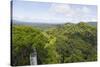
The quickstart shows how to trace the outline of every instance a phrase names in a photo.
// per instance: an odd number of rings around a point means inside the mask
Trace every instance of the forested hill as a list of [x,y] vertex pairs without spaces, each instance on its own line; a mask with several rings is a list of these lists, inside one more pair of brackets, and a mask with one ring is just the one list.
[[[82,23],[73,24],[75,23],[58,24],[57,25],[53,24],[45,26],[44,24],[39,24],[41,25],[34,26],[34,23],[30,24],[31,25],[17,24],[13,24],[12,29],[12,65],[30,65],[30,59],[29,57],[32,52],[32,48],[33,49],[35,48],[37,52],[37,60],[38,64],[48,64],[65,63],[79,62],[92,61],[96,61],[97,59],[97,27],[89,24],[88,23],[80,22]],[[49,28],[47,27],[50,26]]]
[[[43,29],[53,27],[66,24],[72,24],[74,24],[69,22],[67,23],[67,22],[62,24],[58,23],[59,24],[55,23],[50,24],[52,23],[44,23],[40,22],[42,23],[34,22],[25,22],[21,21],[13,20],[13,24],[18,25],[26,25],[31,26],[45,28]],[[87,23],[90,25],[97,26],[97,22],[84,22]]]
[[88,24],[95,26],[97,26],[97,22],[88,22]]
[[[25,22],[13,20],[13,24],[16,25],[24,25],[36,27],[44,29],[54,27],[57,25],[59,25],[59,24],[54,24],[48,23],[44,23],[32,22]],[[60,24],[60,26],[61,25],[63,24]]]

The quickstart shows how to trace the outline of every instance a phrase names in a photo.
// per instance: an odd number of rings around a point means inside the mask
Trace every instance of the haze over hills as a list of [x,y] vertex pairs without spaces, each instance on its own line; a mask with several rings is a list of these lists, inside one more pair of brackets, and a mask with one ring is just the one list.
[[88,22],[88,24],[95,26],[97,26],[97,22]]
[[62,22],[55,23],[54,21],[54,23],[46,22],[29,22],[16,20],[12,20],[13,23],[16,24],[47,24],[51,25],[62,24],[63,24],[67,22],[60,23]]
[[[66,23],[60,23],[56,24],[58,23],[52,23],[54,24],[50,23],[46,23],[42,22],[44,23],[34,22],[35,23],[31,22],[26,22],[14,20],[13,19],[12,23],[18,25],[23,25],[36,26],[51,26],[60,25],[58,24],[62,25]],[[85,22],[87,23],[94,26],[97,26],[97,22]],[[69,23],[71,22],[66,22]],[[73,23],[72,21],[71,23]]]
[[[12,23],[16,25],[27,25],[27,26],[34,26],[34,27],[44,28],[45,29],[45,28],[51,28],[51,27],[54,27],[60,24],[51,24],[51,23],[38,23],[38,22],[34,22],[34,23],[33,22],[22,22],[22,21],[16,21],[15,19]],[[61,24],[60,25],[61,25]],[[62,25],[63,25],[63,24]]]

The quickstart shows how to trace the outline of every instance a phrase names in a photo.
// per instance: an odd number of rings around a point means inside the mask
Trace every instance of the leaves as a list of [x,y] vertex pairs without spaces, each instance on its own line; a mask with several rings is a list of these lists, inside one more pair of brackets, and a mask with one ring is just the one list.
[[95,26],[92,26],[86,23],[82,22],[77,24],[68,23],[61,25],[50,26],[49,28],[45,29],[44,30],[45,26],[43,29],[38,27],[27,26],[23,25],[13,25],[12,30],[12,65],[30,65],[30,61],[29,57],[33,50],[31,50],[35,48],[37,52],[37,58],[38,64],[47,64],[62,63],[77,62],[92,61],[96,61],[97,59],[97,30]]

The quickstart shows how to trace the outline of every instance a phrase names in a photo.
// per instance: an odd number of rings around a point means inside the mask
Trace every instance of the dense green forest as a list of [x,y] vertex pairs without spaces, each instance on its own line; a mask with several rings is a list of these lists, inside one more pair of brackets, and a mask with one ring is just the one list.
[[12,27],[12,65],[30,65],[30,60],[29,58],[31,52],[32,54],[32,49],[34,49],[35,48],[37,52],[37,61],[38,65],[43,64],[51,64],[64,63],[81,62],[92,61],[96,61],[97,59],[97,30],[96,26],[91,25],[87,23],[81,22],[76,24],[70,23],[60,24],[47,27],[48,26],[40,27],[42,26],[37,26],[23,25],[19,25],[13,24]]

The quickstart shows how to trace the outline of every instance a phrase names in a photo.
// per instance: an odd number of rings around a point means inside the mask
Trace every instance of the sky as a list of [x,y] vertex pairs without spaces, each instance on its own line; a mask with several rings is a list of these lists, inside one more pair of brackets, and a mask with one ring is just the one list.
[[13,20],[15,20],[27,22],[31,22],[35,23],[33,22],[42,23],[62,23],[71,22],[75,23],[82,22],[90,22],[90,21],[92,22],[97,21],[97,6],[93,5],[84,5],[74,4],[58,3],[42,2],[27,1],[23,1],[13,0],[13,8],[12,6],[13,10],[12,8],[13,14],[12,13]]

